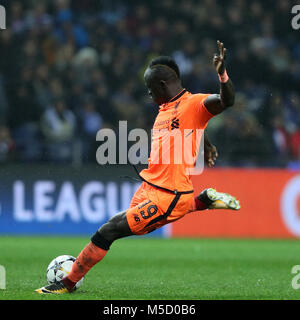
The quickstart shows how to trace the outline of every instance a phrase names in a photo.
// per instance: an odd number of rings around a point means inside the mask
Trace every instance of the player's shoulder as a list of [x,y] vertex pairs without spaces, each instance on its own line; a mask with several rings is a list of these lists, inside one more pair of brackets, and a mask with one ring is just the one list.
[[188,97],[187,98],[190,103],[197,103],[201,102],[200,103],[205,101],[205,99],[211,94],[205,93],[189,93]]

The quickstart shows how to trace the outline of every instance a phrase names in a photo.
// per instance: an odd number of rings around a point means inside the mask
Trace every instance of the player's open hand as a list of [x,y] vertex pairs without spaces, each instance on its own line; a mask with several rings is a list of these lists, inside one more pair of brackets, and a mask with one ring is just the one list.
[[205,163],[206,163],[208,167],[212,168],[215,164],[215,162],[218,156],[218,153],[216,147],[214,145],[210,144],[211,145],[205,145],[204,148],[204,153]]
[[218,74],[223,74],[225,70],[225,65],[226,53],[227,49],[225,47],[224,49],[224,44],[218,40],[217,39],[217,43],[219,50],[219,54],[215,53],[213,59],[213,64],[215,67]]

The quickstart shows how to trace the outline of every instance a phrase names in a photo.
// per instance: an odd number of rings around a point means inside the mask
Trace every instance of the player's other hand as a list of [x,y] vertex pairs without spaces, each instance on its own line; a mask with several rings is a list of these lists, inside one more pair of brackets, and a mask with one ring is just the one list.
[[212,168],[215,164],[215,162],[218,156],[218,153],[216,147],[214,145],[210,144],[211,145],[205,145],[204,148],[204,155],[205,163],[206,163],[208,167]]
[[216,69],[216,70],[218,73],[219,74],[223,74],[225,70],[225,62],[227,49],[225,47],[224,49],[224,44],[218,40],[217,39],[217,43],[219,50],[219,54],[215,53],[213,59],[213,64]]

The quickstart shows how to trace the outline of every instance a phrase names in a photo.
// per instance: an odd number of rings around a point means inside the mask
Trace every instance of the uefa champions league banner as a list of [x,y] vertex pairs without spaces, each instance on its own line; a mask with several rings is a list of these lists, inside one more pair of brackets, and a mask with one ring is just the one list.
[[[126,175],[136,178],[134,171],[130,166],[84,166],[79,169],[63,166],[1,166],[0,171],[0,234],[32,234],[91,235],[104,223],[115,214],[128,208],[132,196],[141,183],[127,178],[120,177]],[[192,177],[195,194],[210,186],[222,192],[228,192],[240,200],[241,207],[240,211],[220,210],[208,210],[190,213],[181,219],[149,234],[149,236],[195,237],[300,238],[300,173],[296,171],[265,169],[205,169],[202,175]]]
[[221,169],[216,168],[204,170],[202,175],[192,177],[194,188],[196,194],[205,188],[212,187],[220,191],[229,193],[235,196],[240,201],[241,207],[240,211],[222,210],[209,210],[188,214],[182,219],[172,224],[170,231],[170,236],[175,237],[212,237],[277,238],[300,238],[300,172],[295,170],[275,169]]
[[[107,167],[83,167],[79,169],[73,169],[69,167],[29,166],[8,166],[0,168],[0,234],[56,234],[91,235],[104,223],[115,214],[128,208],[132,196],[139,186],[141,182],[122,178],[122,174],[128,174],[134,177],[134,172],[127,167],[119,168],[115,166]],[[165,236],[167,228],[164,227],[150,234],[152,236]]]

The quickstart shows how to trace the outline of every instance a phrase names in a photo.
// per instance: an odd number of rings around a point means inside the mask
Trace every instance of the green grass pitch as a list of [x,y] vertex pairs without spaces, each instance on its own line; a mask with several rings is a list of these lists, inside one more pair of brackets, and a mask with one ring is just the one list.
[[291,283],[294,276],[291,272],[292,267],[300,263],[300,241],[294,240],[252,240],[230,239],[173,239],[141,238],[135,237],[116,241],[105,258],[88,273],[82,286],[78,291],[72,294],[56,295],[39,295],[33,291],[46,283],[45,271],[49,262],[58,255],[67,254],[76,256],[88,241],[89,237],[22,237],[0,236],[0,264],[6,268],[6,290],[0,290],[0,300],[33,299],[41,300],[60,299],[134,300],[141,299],[159,300],[170,299],[196,300],[205,299],[300,299],[300,291],[292,288]]

